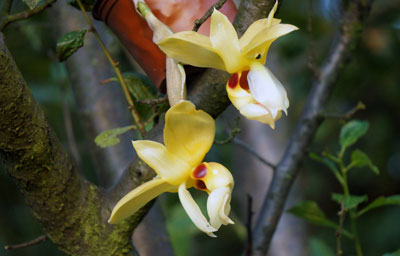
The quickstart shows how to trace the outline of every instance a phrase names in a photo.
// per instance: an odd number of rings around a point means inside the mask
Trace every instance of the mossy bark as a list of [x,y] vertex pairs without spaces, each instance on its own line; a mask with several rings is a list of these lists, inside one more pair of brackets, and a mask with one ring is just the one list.
[[[34,216],[39,220],[51,240],[62,250],[71,255],[125,255],[131,252],[131,233],[133,229],[139,222],[144,213],[145,209],[119,225],[110,225],[106,222],[111,210],[110,205],[102,190],[84,179],[78,173],[71,159],[62,147],[53,130],[49,127],[43,112],[38,104],[34,99],[5,44],[3,36],[0,35],[0,158],[6,167],[10,176],[15,180],[26,201],[33,211]],[[138,185],[142,181],[138,179],[134,185]]]

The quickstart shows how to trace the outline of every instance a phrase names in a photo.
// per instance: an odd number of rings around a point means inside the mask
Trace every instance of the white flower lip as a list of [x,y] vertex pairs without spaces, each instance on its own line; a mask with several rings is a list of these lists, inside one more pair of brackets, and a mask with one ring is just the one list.
[[270,70],[259,62],[253,62],[250,67],[250,70],[248,74],[248,81],[250,89],[251,94],[257,102],[264,106],[271,114],[274,120],[277,116],[279,111],[287,112],[288,104],[287,94],[286,91],[279,80],[275,77]]
[[229,187],[221,187],[211,192],[208,198],[207,203],[207,210],[210,220],[211,225],[215,228],[219,229],[221,225],[235,224],[228,216],[230,211],[231,206],[230,208],[231,188]]

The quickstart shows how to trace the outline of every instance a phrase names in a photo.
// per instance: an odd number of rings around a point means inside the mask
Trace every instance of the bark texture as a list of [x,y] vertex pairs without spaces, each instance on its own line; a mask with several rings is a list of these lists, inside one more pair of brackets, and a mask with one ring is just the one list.
[[[82,178],[77,172],[71,159],[63,149],[53,130],[49,127],[43,112],[37,102],[33,98],[31,92],[23,78],[5,44],[2,34],[0,40],[0,157],[8,172],[15,180],[26,201],[33,211],[34,216],[39,220],[51,240],[62,250],[71,255],[124,255],[130,252],[131,246],[130,236],[133,229],[139,222],[144,211],[142,211],[119,225],[107,225],[107,219],[110,214],[111,208],[102,190]],[[135,179],[136,187],[141,182]]]

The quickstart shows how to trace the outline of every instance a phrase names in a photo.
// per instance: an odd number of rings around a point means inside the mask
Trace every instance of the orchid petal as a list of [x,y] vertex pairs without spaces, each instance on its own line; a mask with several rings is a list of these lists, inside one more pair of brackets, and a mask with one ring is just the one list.
[[165,181],[160,178],[156,178],[145,183],[136,188],[123,197],[115,206],[108,221],[110,224],[114,224],[128,217],[133,214],[147,203],[161,194],[170,190],[175,187],[165,182]]
[[207,209],[208,215],[210,219],[210,223],[214,228],[219,229],[221,225],[235,224],[228,216],[230,211],[230,201],[231,189],[228,187],[221,187],[211,192],[208,198],[207,203]]
[[248,74],[248,82],[251,94],[257,102],[261,104],[265,107],[270,111],[273,118],[275,119],[277,114],[279,110],[284,110],[285,112],[289,105],[286,92],[284,88],[280,82],[272,73],[268,68],[257,62],[252,62],[250,71]]
[[170,152],[168,152],[165,146],[159,143],[153,141],[145,140],[140,140],[138,141],[132,141],[133,145],[139,157],[147,164],[164,180],[172,184],[173,185],[177,185],[181,183],[186,179],[189,172],[190,172],[191,168],[187,163]]
[[169,109],[165,117],[164,142],[168,151],[172,154],[187,162],[191,166],[193,167],[199,164],[203,159],[205,155],[210,149],[213,143],[215,134],[215,122],[213,118],[205,112],[201,110],[196,110],[195,106],[189,101],[182,101]]
[[241,51],[237,34],[233,26],[225,15],[218,11],[215,8],[211,17],[210,32],[210,39],[212,47],[218,54],[223,60],[227,71],[230,73],[234,73],[242,66],[240,53]]
[[[240,110],[240,113],[250,119],[251,118],[267,115],[269,115],[270,117],[270,112],[263,106],[262,106],[259,104],[246,104],[248,105],[244,105]],[[273,119],[271,117],[269,118]]]
[[157,44],[160,48],[165,54],[179,62],[199,67],[205,67],[214,68],[222,70],[225,70],[225,66],[224,62],[220,56],[215,52],[211,45],[209,38],[203,35],[196,32],[190,31],[182,31],[184,32],[179,32],[163,39]]
[[179,186],[178,192],[179,198],[183,207],[191,220],[200,230],[204,232],[211,237],[217,237],[212,233],[218,230],[216,229],[210,225],[202,213],[199,207],[193,199],[191,195],[187,189],[186,190],[186,185],[187,184],[183,183]]
[[[242,49],[248,47],[248,44],[255,38],[253,37],[257,36],[266,30],[264,29],[268,27],[268,19],[267,18],[258,20],[251,24],[239,40],[239,44]],[[279,19],[273,19],[272,26],[280,23],[282,21]]]
[[250,120],[255,120],[265,124],[268,124],[273,130],[275,127],[275,121],[281,117],[281,111],[278,112],[276,118],[272,118],[271,114],[265,107],[261,106],[258,104],[248,104],[239,109],[241,114]]
[[[289,24],[276,24],[270,27],[266,27],[262,30],[260,30],[258,34],[254,35],[251,41],[246,44],[242,46],[242,55],[249,57],[254,57],[253,55],[259,54],[264,55],[266,50],[274,40],[293,31],[298,29],[297,27]],[[257,48],[258,52],[255,51]]]
[[272,25],[273,19],[274,16],[277,10],[278,6],[278,1],[276,1],[267,18],[267,25],[268,27]]

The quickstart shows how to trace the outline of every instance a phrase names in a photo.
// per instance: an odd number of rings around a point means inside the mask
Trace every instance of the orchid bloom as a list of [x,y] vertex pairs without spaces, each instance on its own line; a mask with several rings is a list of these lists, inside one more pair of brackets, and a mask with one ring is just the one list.
[[[134,141],[133,145],[139,157],[153,169],[158,174],[154,179],[143,184],[131,191],[118,202],[112,212],[108,223],[115,223],[133,214],[150,201],[165,192],[178,192],[179,198],[189,217],[198,228],[210,236],[215,237],[213,233],[218,230],[221,225],[234,224],[228,216],[230,209],[231,193],[234,184],[232,175],[225,167],[218,163],[210,162],[201,162],[213,144],[215,133],[215,123],[212,117],[203,111],[195,109],[194,105],[189,101],[181,101],[168,110],[165,117],[164,138],[164,144],[147,140]],[[210,219],[209,223],[187,189],[192,186],[209,194],[207,202],[207,211]]]
[[193,31],[180,32],[167,37],[158,42],[159,48],[169,56],[182,63],[200,67],[208,67],[228,71],[232,76],[226,86],[228,95],[232,103],[241,113],[249,119],[256,120],[269,125],[273,128],[276,120],[280,118],[282,110],[286,113],[289,103],[285,89],[276,77],[264,65],[269,47],[274,40],[297,29],[297,27],[287,24],[280,24],[280,20],[273,17],[277,9],[277,2],[267,17],[251,24],[240,40],[233,26],[225,15],[215,9],[211,17],[210,36],[208,37]]

